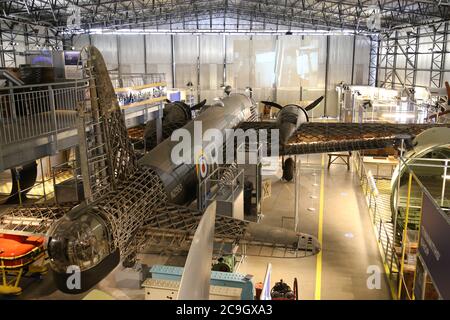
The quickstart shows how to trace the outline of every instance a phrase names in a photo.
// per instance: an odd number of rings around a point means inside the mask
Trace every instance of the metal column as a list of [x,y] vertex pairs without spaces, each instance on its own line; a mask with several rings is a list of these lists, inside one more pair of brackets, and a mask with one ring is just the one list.
[[175,88],[176,86],[176,66],[174,50],[175,50],[175,39],[173,33],[171,36],[171,56],[172,70],[171,68],[172,74],[172,88]]
[[295,194],[294,201],[294,231],[298,232],[299,226],[299,201],[300,181],[299,173],[300,165],[301,161],[296,157],[298,156],[294,156],[295,169],[294,174],[294,190]]
[[197,48],[197,102],[200,102],[201,98],[200,97],[200,52],[201,48],[200,43],[200,36],[198,35],[196,36]]
[[121,49],[120,43],[120,39],[119,35],[116,35],[116,42],[117,60],[117,67],[119,83],[120,87],[123,87],[123,80],[121,76],[121,71],[120,64],[121,66],[120,59],[120,47]]
[[354,75],[355,59],[356,41],[356,35],[353,35],[353,42],[352,59],[351,77],[351,83],[353,86],[354,82]]
[[147,57],[147,49],[146,36],[144,33],[143,38],[144,54],[144,71],[146,75],[148,74]]
[[226,84],[227,78],[226,69],[227,71],[227,65],[226,67],[227,61],[227,49],[226,36],[227,35],[223,34],[223,50],[224,54],[223,63],[223,79],[222,83],[225,87]]
[[329,63],[329,55],[330,41],[330,37],[331,36],[327,35],[326,48],[326,59],[325,78],[325,90],[324,105],[323,116],[326,117],[327,117],[327,105],[328,87],[328,83]]

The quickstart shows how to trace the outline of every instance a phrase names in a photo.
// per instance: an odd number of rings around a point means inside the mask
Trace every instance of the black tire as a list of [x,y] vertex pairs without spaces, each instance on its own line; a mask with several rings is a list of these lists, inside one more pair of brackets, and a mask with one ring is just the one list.
[[27,200],[26,194],[30,191],[30,188],[36,183],[37,175],[37,163],[38,162],[34,161],[23,166],[19,172],[16,168],[11,169],[12,188],[9,196],[5,203],[8,204],[20,204],[19,191],[19,185],[16,178],[16,175],[19,174],[19,180],[21,192],[21,198],[23,202]]
[[292,158],[288,158],[284,161],[283,170],[283,174],[282,178],[287,181],[292,181],[294,174],[295,166],[294,161]]

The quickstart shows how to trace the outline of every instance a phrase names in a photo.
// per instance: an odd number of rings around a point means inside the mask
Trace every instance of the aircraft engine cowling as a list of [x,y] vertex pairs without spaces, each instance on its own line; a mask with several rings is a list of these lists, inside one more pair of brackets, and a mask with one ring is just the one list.
[[301,124],[309,121],[308,115],[304,109],[297,105],[291,104],[292,105],[287,105],[279,111],[277,118],[277,123],[280,130],[280,142],[282,145],[286,144],[288,140]]

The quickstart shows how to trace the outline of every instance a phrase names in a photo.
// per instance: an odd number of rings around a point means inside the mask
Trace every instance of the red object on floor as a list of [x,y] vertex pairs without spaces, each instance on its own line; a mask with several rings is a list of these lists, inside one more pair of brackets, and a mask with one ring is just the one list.
[[43,251],[44,238],[40,237],[32,236],[27,236],[4,234],[0,234],[0,267],[4,266],[10,268],[16,267],[20,267],[28,264],[34,262],[33,258],[34,258]]

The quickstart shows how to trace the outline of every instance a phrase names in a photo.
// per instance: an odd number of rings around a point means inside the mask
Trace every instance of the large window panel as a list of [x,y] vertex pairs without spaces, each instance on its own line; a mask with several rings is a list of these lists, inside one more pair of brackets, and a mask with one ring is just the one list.
[[431,70],[432,54],[433,47],[432,42],[432,38],[427,34],[433,30],[426,27],[420,29],[421,36],[419,38],[419,53],[417,57],[417,68],[421,71],[417,71],[416,80],[416,85],[421,86],[429,86],[430,82],[430,75],[431,77],[430,71],[424,71],[426,70]]
[[83,34],[79,35],[74,36],[73,41],[72,40],[73,45],[76,50],[81,50],[84,46],[88,46],[89,44],[89,35]]
[[198,56],[197,39],[197,35],[175,35],[175,64],[176,68],[175,77],[175,86],[178,88],[186,88],[188,83],[191,82],[196,90],[197,86],[197,62]]
[[272,35],[262,36],[253,36],[251,44],[250,58],[252,70],[250,76],[254,79],[250,79],[250,84],[247,85],[243,84],[244,88],[248,86],[252,87],[253,91],[253,95],[256,100],[274,100],[274,94],[275,71],[276,55],[276,37]]
[[277,77],[276,81],[277,87],[277,102],[283,105],[290,103],[295,103],[301,100],[302,93],[301,95],[302,74],[305,75],[305,71],[309,68],[309,63],[305,63],[307,59],[307,53],[300,53],[301,41],[301,36],[280,36],[278,40],[277,51]]
[[157,35],[154,34],[150,35],[146,35],[145,41],[146,47],[146,53],[147,73],[164,73],[165,77],[168,87],[172,87],[172,67],[171,44],[171,35]]
[[430,81],[430,71],[417,71],[416,76],[416,85],[419,86],[429,87]]
[[[15,45],[14,49],[16,52],[16,65],[18,68],[21,64],[25,64],[26,62],[25,55],[23,54],[26,50],[25,45],[25,40],[23,35],[18,35],[20,34],[16,35],[15,40],[16,45]],[[63,49],[62,48],[60,45],[59,50]]]
[[338,114],[338,107],[336,86],[341,82],[347,83],[351,83],[351,77],[353,49],[353,36],[335,35],[330,36],[329,60],[329,66],[327,90],[327,116],[336,117]]
[[117,35],[108,35],[102,34],[100,35],[92,35],[91,38],[92,44],[99,49],[102,54],[106,64],[109,71],[118,71]]
[[201,99],[207,99],[208,103],[211,103],[213,99],[223,95],[221,87],[223,83],[223,74],[224,50],[223,35],[204,35],[200,37],[200,93]]
[[356,36],[356,42],[355,49],[356,47],[354,66],[353,84],[358,85],[368,85],[369,78],[370,58],[370,38],[362,36]]
[[145,73],[144,40],[144,35],[121,35],[119,38],[119,46],[120,50],[119,54],[120,60],[120,73]]
[[226,80],[226,84],[232,86],[234,91],[242,91],[248,86],[253,86],[252,79],[254,79],[250,75],[253,68],[251,65],[252,61],[251,56],[251,37],[249,36],[232,35],[227,37],[227,61]]
[[[276,81],[277,87],[277,101],[282,105],[290,103],[298,103],[305,100],[313,100],[324,94],[324,83],[326,64],[326,38],[322,36],[280,36],[278,41],[277,52],[277,77]],[[322,115],[322,104],[311,112],[313,116]]]

